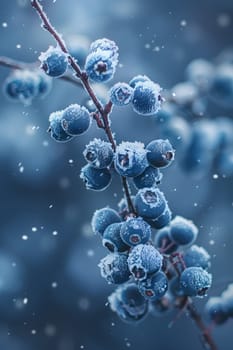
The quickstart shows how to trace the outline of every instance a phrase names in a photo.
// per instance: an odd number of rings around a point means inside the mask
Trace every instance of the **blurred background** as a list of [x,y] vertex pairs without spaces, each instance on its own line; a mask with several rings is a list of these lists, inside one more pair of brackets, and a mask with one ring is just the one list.
[[[196,350],[202,347],[194,324],[183,315],[170,329],[167,324],[175,317],[173,313],[160,318],[150,315],[141,323],[135,326],[122,323],[107,305],[107,297],[115,289],[101,278],[98,266],[99,261],[106,253],[99,238],[91,232],[90,221],[94,211],[107,205],[116,208],[122,194],[119,178],[115,177],[110,187],[104,192],[87,191],[79,176],[80,169],[85,163],[82,153],[85,146],[93,137],[105,137],[93,124],[88,133],[64,144],[55,143],[47,132],[49,114],[56,110],[63,109],[71,103],[87,103],[86,95],[80,88],[59,79],[54,79],[52,91],[43,99],[35,99],[30,106],[10,102],[1,91],[0,98],[0,162],[1,166],[0,231],[0,347],[5,350],[35,350],[44,349],[67,350],[85,349],[89,350],[126,349],[138,350],[144,347],[165,350],[171,348]],[[162,86],[165,92],[179,82],[185,81],[185,71],[189,62],[197,58],[203,58],[213,62],[220,53],[231,48],[233,31],[233,3],[229,0],[177,1],[133,0],[84,0],[43,0],[42,3],[54,25],[67,41],[74,35],[82,35],[89,41],[104,37],[114,40],[119,45],[120,64],[113,82],[128,81],[137,74],[145,74]],[[219,295],[233,279],[232,268],[233,261],[232,250],[233,176],[220,176],[213,167],[196,175],[181,168],[178,161],[163,171],[164,175],[161,187],[167,198],[174,215],[182,215],[194,221],[200,230],[197,243],[204,246],[212,256],[213,286],[208,295]],[[35,62],[42,51],[55,44],[50,35],[41,28],[39,19],[28,0],[0,1],[0,55],[26,62]],[[159,136],[159,127],[155,119],[143,117],[134,113],[129,106],[122,109],[116,108],[111,116],[112,126],[118,142],[123,140],[148,142]],[[232,350],[232,320],[214,330],[214,338],[221,349]],[[202,118],[213,118],[220,116],[233,117],[233,109],[213,105]],[[9,69],[0,66],[0,76],[1,86],[10,73]],[[205,300],[197,300],[198,307],[202,310]],[[191,124],[196,117],[188,115],[186,121]],[[98,89],[100,95],[105,93],[105,89]]]

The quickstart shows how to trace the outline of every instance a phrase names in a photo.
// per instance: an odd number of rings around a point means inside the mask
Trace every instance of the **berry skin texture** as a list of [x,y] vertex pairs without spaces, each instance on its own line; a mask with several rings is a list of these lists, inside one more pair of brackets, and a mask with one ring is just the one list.
[[166,203],[167,203],[163,193],[157,188],[146,188],[140,189],[136,195],[135,200],[135,207],[138,214],[139,215],[144,218],[149,219],[157,219],[164,211],[166,207]]
[[176,216],[170,223],[170,235],[172,240],[179,245],[187,245],[191,244],[196,240],[198,233],[198,229],[193,223],[191,220],[188,220],[180,216]]
[[101,209],[95,211],[95,212],[92,218],[91,223],[92,229],[95,234],[99,234],[102,236],[107,227],[112,224],[121,222],[121,219],[118,213],[113,209],[106,207]]
[[103,234],[103,241],[102,239],[103,246],[104,246],[112,252],[123,252],[128,251],[130,247],[123,241],[121,237],[120,232],[122,225],[122,223],[113,223],[106,228]]
[[153,220],[150,220],[150,223],[152,227],[156,229],[160,229],[166,226],[170,223],[172,216],[172,215],[171,211],[166,202],[166,204],[165,208],[162,214],[157,218]]
[[205,306],[205,311],[208,316],[215,324],[219,325],[225,323],[225,322],[228,318],[228,316],[224,309],[224,307],[223,298],[219,297],[211,297],[208,301]]
[[181,287],[184,292],[185,295],[190,296],[197,296],[201,297],[205,296],[207,291],[210,287],[212,282],[212,275],[210,274],[205,270],[200,267],[187,267],[181,274],[180,279],[180,283]]
[[110,143],[95,138],[95,139],[90,142],[86,147],[83,153],[84,156],[87,162],[92,166],[99,169],[105,168],[111,165],[111,164],[113,160],[113,156],[114,154]]
[[63,112],[62,121],[62,126],[65,132],[70,135],[74,136],[83,134],[89,129],[91,122],[91,120],[89,112],[84,106],[81,106],[77,104],[72,104],[66,108]]
[[160,85],[156,84],[151,81],[145,81],[143,82],[138,82],[135,87],[134,89],[132,101],[133,108],[136,113],[142,115],[149,116],[155,114],[161,107],[162,99],[160,94],[161,90]]
[[52,77],[59,77],[63,75],[66,71],[68,68],[68,55],[59,49],[52,46],[50,46],[46,52],[42,52],[39,57],[40,63],[41,61],[41,66],[40,66],[46,74]]
[[51,135],[52,138],[59,142],[66,142],[72,139],[73,137],[65,132],[62,126],[62,123],[61,123],[63,115],[63,111],[55,111],[57,112],[52,112],[49,117],[50,127],[49,126],[49,131]]
[[173,162],[175,154],[175,152],[173,148],[168,139],[164,140],[162,139],[158,139],[150,142],[146,147],[148,151],[147,156],[148,161],[150,165],[155,167],[158,168],[162,167],[163,168],[168,166]]
[[141,175],[138,176],[133,178],[133,182],[136,188],[139,189],[146,187],[152,187],[156,186],[160,183],[163,176],[159,169],[155,168],[151,166],[148,166]]
[[19,101],[25,104],[26,105],[30,105],[30,102],[31,104],[33,98],[37,96],[39,92],[39,84],[40,82],[39,75],[31,71],[27,70],[16,70],[18,71],[13,71],[13,73],[8,76],[4,83],[4,91],[7,97],[13,101]]
[[99,50],[108,51],[117,59],[118,57],[118,47],[115,42],[109,39],[105,38],[100,38],[102,39],[98,39],[91,43],[90,50],[90,52],[95,52]]
[[145,82],[148,81],[152,81],[145,75],[138,75],[136,76],[130,80],[129,85],[133,88],[135,88],[136,84],[139,83]]
[[88,164],[87,165],[81,168],[80,178],[84,181],[87,189],[89,189],[97,191],[101,191],[105,189],[110,185],[111,181],[111,174],[109,170],[107,168],[103,169],[98,169],[94,168]]
[[122,239],[126,244],[130,246],[134,246],[140,244],[144,244],[148,242],[150,240],[151,236],[151,229],[149,224],[148,224],[140,217],[135,218],[131,217],[132,218],[129,218],[123,223],[121,227],[120,234]]
[[116,151],[114,162],[115,168],[118,173],[122,176],[129,177],[135,177],[143,173],[146,168],[148,164],[146,156],[147,152],[144,147],[144,144],[140,142],[123,142],[117,146]]
[[108,298],[111,310],[117,313],[121,320],[128,323],[135,323],[140,321],[145,318],[148,313],[148,302],[141,294],[138,289],[137,285],[134,283],[125,283],[127,284],[120,285]]
[[87,56],[85,64],[85,69],[88,76],[90,80],[97,83],[106,82],[112,79],[114,75],[118,62],[117,58],[113,55],[112,54],[110,50],[105,50],[105,51],[98,49]]
[[130,103],[132,99],[133,92],[133,88],[126,83],[123,83],[119,82],[112,86],[111,90],[110,91],[110,99],[113,104],[117,106],[124,106]]
[[153,300],[157,300],[162,298],[165,294],[168,288],[168,281],[166,275],[161,271],[159,271],[151,277],[146,279],[146,280],[139,282],[139,290],[141,294],[146,298],[144,299]]
[[157,272],[161,269],[163,260],[162,256],[157,249],[150,245],[138,244],[140,245],[135,246],[130,253],[128,259],[128,263],[130,272],[132,273],[136,280],[143,280],[147,278],[147,276]]
[[186,267],[197,266],[195,267],[200,267],[206,270],[210,267],[210,256],[206,250],[202,247],[196,245],[192,245],[185,253],[183,256],[183,257]]
[[100,267],[101,275],[104,278],[111,284],[120,284],[125,282],[129,280],[130,274],[130,272],[128,268],[127,259],[127,255],[122,253],[123,254],[115,253],[110,253],[110,254],[103,258],[100,262],[98,266]]

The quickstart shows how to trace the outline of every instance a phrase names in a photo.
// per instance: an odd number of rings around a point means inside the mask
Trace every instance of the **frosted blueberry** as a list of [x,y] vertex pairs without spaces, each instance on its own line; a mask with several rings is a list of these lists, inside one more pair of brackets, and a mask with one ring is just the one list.
[[130,217],[123,223],[121,227],[120,234],[122,239],[127,245],[134,246],[138,244],[144,244],[148,242],[151,237],[151,230],[150,225],[149,225],[140,217]]
[[135,87],[134,89],[132,101],[133,108],[136,113],[147,116],[155,114],[161,107],[162,100],[161,93],[161,87],[157,84],[156,84],[151,81],[146,81],[142,82],[138,82]]
[[50,46],[46,52],[42,52],[39,57],[39,59],[41,63],[41,67],[47,75],[51,76],[52,77],[59,77],[63,75],[66,71],[67,70],[69,61],[68,60],[68,55],[61,50],[60,48],[56,47]]
[[130,274],[130,272],[128,268],[127,259],[127,255],[123,253],[122,254],[116,253],[110,253],[110,254],[103,258],[100,262],[98,266],[100,267],[101,275],[104,278],[110,283],[119,284],[123,283],[129,280]]
[[88,130],[91,123],[91,120],[89,112],[84,106],[80,106],[79,104],[71,104],[63,111],[62,122],[62,126],[65,132],[72,136],[79,135],[83,134],[84,133]]
[[138,75],[136,76],[130,80],[129,85],[133,88],[135,88],[136,84],[139,83],[148,81],[152,81],[145,75]]
[[123,223],[113,223],[106,228],[103,234],[103,241],[102,239],[103,246],[104,246],[112,252],[124,252],[128,250],[129,250],[130,247],[123,241],[120,234],[121,228]]
[[202,247],[196,245],[192,245],[185,253],[183,256],[183,257],[186,267],[197,266],[197,267],[201,267],[204,269],[208,269],[210,266],[210,256],[206,250]]
[[87,164],[86,166],[82,167],[80,175],[80,177],[85,183],[87,189],[89,189],[99,191],[106,189],[109,186],[111,182],[111,175],[110,171],[106,168],[102,169],[97,169]]
[[83,153],[84,156],[87,162],[92,166],[99,169],[104,168],[110,166],[113,160],[113,155],[114,155],[112,147],[110,143],[102,140],[100,139],[96,139],[96,138],[90,142],[86,147]]
[[170,234],[171,238],[176,244],[181,245],[186,245],[191,244],[196,240],[198,233],[198,229],[194,224],[192,221],[180,216],[176,216],[170,223]]
[[95,211],[93,216],[91,222],[92,229],[95,234],[97,233],[101,235],[103,235],[104,232],[107,227],[112,224],[121,222],[121,219],[118,213],[114,210],[108,207],[106,207]]
[[135,246],[129,254],[128,261],[128,263],[130,271],[137,280],[143,280],[147,278],[147,276],[157,272],[161,269],[162,265],[163,258],[162,256],[157,249],[155,249],[152,245],[148,245],[140,244],[136,246]]
[[184,292],[185,295],[190,296],[197,296],[201,297],[206,295],[207,290],[211,287],[212,281],[212,275],[210,274],[205,270],[200,267],[187,267],[181,274],[180,279],[180,283],[181,287]]
[[87,56],[85,64],[85,69],[88,76],[93,82],[106,82],[112,79],[114,75],[118,62],[117,58],[113,55],[112,56],[111,51],[108,50],[104,51],[99,49],[96,51],[92,52]]
[[108,51],[110,52],[113,57],[114,55],[117,60],[118,56],[118,47],[115,42],[109,39],[105,38],[100,38],[102,39],[98,39],[91,43],[90,50],[90,52],[95,52],[99,50]]
[[167,203],[163,193],[157,188],[153,187],[151,188],[146,188],[140,189],[136,195],[135,200],[135,205],[137,213],[144,218],[151,219],[157,219],[164,211],[166,207],[166,203]]
[[157,139],[152,141],[145,147],[148,151],[147,156],[148,161],[150,165],[156,167],[156,168],[165,167],[169,166],[173,161],[175,156],[175,152],[173,148],[168,139],[165,140],[161,139]]
[[136,188],[139,189],[146,187],[151,187],[156,186],[160,183],[163,176],[159,169],[155,168],[151,166],[148,166],[144,171],[143,173],[138,176],[133,178],[133,182]]
[[153,228],[158,229],[160,229],[164,227],[170,223],[172,216],[172,214],[170,208],[169,209],[167,202],[164,210],[162,214],[155,219],[150,220],[150,222],[149,222]]
[[119,82],[112,86],[111,90],[110,91],[110,99],[113,104],[117,106],[122,106],[126,105],[130,103],[132,99],[133,89],[127,83],[123,83]]
[[144,280],[139,282],[139,290],[140,292],[146,299],[150,300],[154,300],[162,298],[165,294],[168,288],[168,280],[166,276],[162,271],[158,271],[157,273],[150,277]]
[[52,112],[49,117],[49,124],[50,122],[49,131],[50,133],[52,138],[59,142],[64,142],[68,141],[72,139],[72,136],[66,133],[63,128],[61,123],[63,115],[63,111],[55,111],[57,112]]

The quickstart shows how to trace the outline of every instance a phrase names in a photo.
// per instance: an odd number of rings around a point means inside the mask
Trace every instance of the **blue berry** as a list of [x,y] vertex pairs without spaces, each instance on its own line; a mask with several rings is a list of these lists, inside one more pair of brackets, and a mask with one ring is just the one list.
[[110,166],[113,160],[113,155],[114,155],[112,147],[110,143],[95,138],[95,139],[90,142],[86,147],[83,153],[84,156],[87,162],[92,166],[99,169],[104,168]]
[[147,278],[147,276],[157,272],[161,269],[163,260],[162,256],[157,249],[155,249],[152,245],[148,245],[140,244],[136,246],[135,246],[130,253],[128,259],[128,263],[130,272],[132,273],[136,280],[143,280]]
[[180,216],[176,216],[170,223],[170,234],[171,238],[176,244],[181,245],[187,245],[191,244],[196,240],[198,233],[198,229],[191,220],[186,219]]
[[91,43],[90,50],[90,52],[95,52],[100,50],[105,51],[107,51],[112,54],[111,55],[115,56],[115,59],[119,58],[118,57],[118,47],[115,42],[109,39],[105,38],[100,38],[102,39],[98,39]]
[[117,146],[116,151],[114,162],[116,171],[122,176],[131,177],[135,177],[143,173],[146,168],[148,164],[146,156],[147,152],[144,147],[144,144],[139,142],[123,142]]
[[197,87],[192,83],[190,82],[183,82],[176,84],[172,89],[172,98],[175,103],[182,106],[189,105],[193,103],[197,97],[198,93]]
[[139,282],[139,290],[141,294],[145,297],[145,299],[151,300],[155,300],[160,299],[164,296],[168,288],[168,280],[166,276],[162,271],[158,271],[158,272],[151,277],[150,277],[145,280]]
[[169,141],[170,140],[157,139],[152,141],[145,147],[148,151],[147,156],[148,161],[150,165],[156,167],[156,168],[165,167],[169,166],[173,161],[174,160],[175,152],[172,146]]
[[39,79],[38,92],[39,96],[44,98],[51,90],[52,86],[52,79],[48,76],[42,71],[37,71],[36,73]]
[[168,226],[161,229],[156,233],[155,238],[155,246],[158,248],[162,249],[166,254],[170,254],[178,249],[178,245],[171,239],[170,232],[170,227]]
[[201,296],[199,297],[205,296],[207,291],[210,287],[212,282],[212,275],[210,274],[205,270],[200,267],[188,267],[181,273],[180,280],[180,284],[183,290],[185,295],[190,296]]
[[206,250],[202,247],[196,245],[192,245],[185,253],[183,256],[183,257],[186,267],[196,266],[197,267],[201,267],[204,269],[208,269],[210,266],[210,256]]
[[111,182],[111,175],[110,171],[106,168],[102,169],[97,169],[87,164],[86,166],[82,167],[80,175],[80,177],[85,183],[87,189],[89,189],[99,191],[106,189],[109,186]]
[[68,55],[62,51],[61,50],[61,49],[57,47],[57,48],[50,46],[48,50],[46,52],[42,52],[39,57],[39,59],[41,63],[41,67],[47,75],[51,76],[52,77],[59,77],[63,75],[66,71],[68,67]]
[[157,185],[160,184],[162,177],[163,176],[159,169],[155,168],[151,166],[148,166],[144,171],[143,173],[138,176],[133,178],[133,182],[136,188],[139,189],[146,187],[152,187]]
[[141,82],[152,81],[145,75],[138,75],[136,76],[130,80],[129,85],[133,88],[135,88],[137,83],[143,83]]
[[210,319],[211,320],[216,324],[223,324],[228,318],[228,314],[225,312],[223,302],[223,298],[219,297],[211,297],[208,301],[205,306],[205,311]]
[[132,99],[133,89],[127,83],[123,83],[119,82],[112,86],[111,90],[110,91],[110,99],[113,104],[117,106],[124,106],[130,103]]
[[121,222],[121,219],[118,213],[114,210],[110,208],[106,207],[101,209],[95,211],[95,212],[92,218],[91,223],[92,229],[95,234],[99,233],[97,234],[103,235],[104,232],[108,226],[114,223],[118,223]]
[[214,67],[211,63],[204,59],[195,59],[189,63],[186,70],[186,74],[189,80],[195,84],[200,90],[204,90],[208,89],[209,86],[213,77],[214,71]]
[[215,72],[212,83],[210,87],[209,96],[218,104],[226,108],[232,108],[233,106],[233,65],[229,64],[221,64]]
[[22,102],[23,103],[27,105],[31,104],[32,99],[36,97],[38,94],[39,85],[40,81],[39,76],[35,73],[31,71],[25,70],[18,70],[10,74],[9,77],[5,80],[4,85],[4,91],[7,97],[13,100]]
[[130,274],[130,273],[127,262],[127,255],[123,253],[122,254],[118,253],[110,253],[105,257],[101,260],[98,266],[100,267],[101,275],[104,278],[109,282],[107,283],[119,284],[123,283],[129,280]]
[[159,217],[164,211],[167,203],[163,193],[157,188],[151,187],[153,188],[146,188],[140,189],[136,195],[135,200],[135,204],[136,210],[138,214],[139,215],[144,218],[151,219],[155,219]]
[[134,246],[138,244],[144,244],[148,242],[151,237],[151,230],[150,225],[149,225],[140,217],[130,217],[123,223],[121,227],[120,234],[122,239],[127,245]]
[[172,216],[172,214],[170,208],[169,209],[168,204],[166,204],[165,208],[162,214],[157,218],[153,220],[150,220],[150,223],[152,227],[156,229],[160,229],[164,227],[170,223]]
[[127,283],[120,286],[109,296],[108,301],[109,301],[111,310],[117,313],[121,320],[130,323],[134,323],[139,321],[145,318],[148,313],[148,302],[141,294],[138,289],[137,285],[134,283]]
[[185,149],[189,146],[191,138],[191,128],[188,122],[183,118],[175,116],[173,116],[171,120],[164,124],[161,128],[161,136],[168,139],[176,150],[178,149],[182,152],[185,152]]
[[99,49],[96,51],[92,52],[87,56],[85,64],[85,69],[88,76],[93,82],[106,82],[112,79],[114,75],[118,61],[116,57],[111,55],[111,51],[107,50],[104,51]]
[[50,126],[49,127],[49,131],[50,133],[52,138],[59,142],[64,142],[68,141],[72,139],[72,136],[66,133],[63,128],[62,125],[63,111],[55,111],[57,112],[52,112],[49,117]]
[[79,135],[83,134],[84,133],[88,130],[91,123],[91,120],[89,112],[84,106],[81,106],[77,104],[71,104],[63,111],[62,122],[62,126],[65,132],[72,136]]
[[134,89],[132,101],[134,111],[139,114],[147,116],[155,114],[160,109],[162,101],[161,93],[161,89],[159,85],[154,83],[151,81],[146,81],[142,82],[138,82],[136,85]]
[[126,244],[122,239],[120,233],[122,225],[122,223],[113,223],[106,228],[103,234],[103,241],[102,239],[103,246],[104,246],[110,250],[112,252],[124,252],[128,250],[129,250],[129,245]]

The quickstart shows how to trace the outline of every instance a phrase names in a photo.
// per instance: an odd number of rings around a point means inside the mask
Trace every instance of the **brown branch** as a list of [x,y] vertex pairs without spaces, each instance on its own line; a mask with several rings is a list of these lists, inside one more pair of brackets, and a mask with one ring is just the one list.
[[[52,35],[62,51],[68,55],[70,64],[75,73],[76,77],[78,77],[83,85],[83,86],[92,100],[101,116],[103,121],[104,126],[104,130],[115,153],[116,147],[116,143],[113,136],[110,126],[109,121],[109,114],[111,113],[112,105],[111,103],[103,107],[101,103],[96,96],[89,82],[86,72],[81,70],[78,64],[74,58],[69,53],[65,44],[65,43],[59,34],[50,22],[49,18],[47,16],[38,0],[31,0],[31,5],[37,12],[42,21],[42,27],[46,30]],[[128,184],[125,178],[121,176],[124,191],[126,198],[128,206],[130,212],[135,213],[135,211],[130,195]]]

